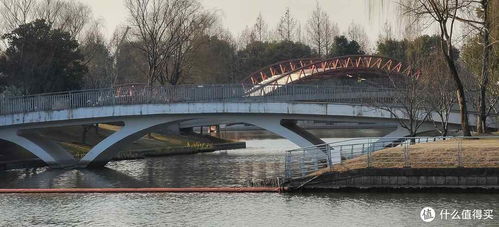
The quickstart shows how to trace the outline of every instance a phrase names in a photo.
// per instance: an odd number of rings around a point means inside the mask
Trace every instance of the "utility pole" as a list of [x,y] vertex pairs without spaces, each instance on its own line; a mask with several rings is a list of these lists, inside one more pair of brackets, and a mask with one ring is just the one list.
[[113,64],[114,68],[113,70],[115,75],[114,76],[113,81],[111,87],[115,87],[117,81],[118,75],[117,68],[116,70],[117,64],[117,58],[119,51],[119,49],[123,42],[126,37],[127,34],[131,27],[127,26],[124,33],[123,34],[117,45],[116,49],[113,56]]

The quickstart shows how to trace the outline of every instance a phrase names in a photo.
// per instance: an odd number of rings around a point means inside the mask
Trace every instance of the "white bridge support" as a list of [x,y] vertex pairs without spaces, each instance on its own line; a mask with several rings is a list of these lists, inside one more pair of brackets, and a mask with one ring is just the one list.
[[[118,131],[102,141],[89,151],[90,152],[80,160],[79,167],[104,167],[113,157],[123,150],[123,146],[138,139],[150,132],[158,128],[167,126],[171,124],[176,124],[181,121],[188,121],[193,119],[183,119],[168,117],[143,117],[135,119],[125,120],[125,126]],[[287,139],[294,143],[300,147],[311,147],[320,144],[324,144],[325,142],[309,133],[303,134],[304,130],[295,125],[294,127],[284,126],[282,117],[274,116],[265,116],[243,115],[236,118],[232,117],[224,117],[226,121],[242,122],[254,125]],[[341,158],[339,152],[333,152],[332,162],[340,162]],[[219,115],[208,120],[217,121]]]
[[[401,142],[404,142],[403,137],[407,137],[410,136],[410,131],[405,128],[398,126],[395,130],[384,136],[376,141],[374,141],[373,145],[372,145],[363,151],[366,152],[372,152],[384,149],[388,146],[393,145],[395,145]],[[424,124],[418,129],[418,133],[422,133],[435,130],[433,127],[426,124]]]
[[[264,116],[246,115],[236,117],[232,116],[223,117],[225,123],[234,123],[238,122],[251,124],[285,138],[298,146],[302,148],[311,147],[321,144],[325,144],[325,142],[319,138],[311,134],[305,130],[296,125],[296,121],[293,120],[283,119],[283,116],[276,116],[268,115]],[[341,162],[341,155],[339,151],[331,151],[331,160],[330,160],[333,164]],[[329,151],[317,149],[317,152],[327,154],[325,153]],[[202,121],[210,120],[216,121],[216,117],[215,119],[206,119]]]
[[173,122],[175,120],[170,117],[140,117],[132,119],[128,119],[124,121],[124,126],[118,131],[109,136],[91,149],[79,162],[78,166],[83,168],[88,167],[92,168],[103,167],[115,156],[124,149],[125,145],[130,143],[142,137],[156,128]]
[[46,163],[51,167],[56,168],[62,168],[74,166],[77,162],[73,156],[69,153],[64,150],[60,145],[52,141],[43,138],[36,134],[32,133],[22,133],[22,131],[12,128],[0,130],[0,139],[13,143],[27,150],[42,160]]
[[[24,148],[38,157],[45,162],[51,167],[56,168],[67,168],[71,167],[88,168],[98,168],[103,167],[119,153],[125,149],[126,145],[157,129],[167,127],[171,125],[193,120],[200,119],[204,121],[227,122],[237,122],[251,124],[271,132],[289,140],[298,146],[303,148],[326,143],[296,125],[296,121],[290,120],[284,120],[282,116],[268,115],[264,116],[243,114],[238,116],[227,116],[213,115],[210,117],[197,118],[187,115],[181,116],[177,115],[171,116],[166,115],[158,116],[139,116],[129,117],[122,119],[124,126],[118,131],[109,136],[96,145],[78,162],[73,156],[56,143],[40,136],[35,134],[25,134],[19,135],[19,130],[15,129],[6,129],[0,130],[0,139],[12,142]],[[340,153],[332,151],[331,162],[336,163],[341,161]],[[323,153],[328,151],[317,150]]]

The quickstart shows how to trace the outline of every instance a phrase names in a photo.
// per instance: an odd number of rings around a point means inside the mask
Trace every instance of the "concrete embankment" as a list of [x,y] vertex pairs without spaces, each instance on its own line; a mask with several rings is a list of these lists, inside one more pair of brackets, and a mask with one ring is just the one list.
[[499,191],[499,168],[383,168],[368,168],[364,169],[359,169],[342,172],[328,172],[317,176],[313,176],[292,180],[284,183],[284,187],[288,187],[290,191],[297,191],[301,190],[310,191],[333,190],[372,189],[391,189],[395,190],[412,189],[477,189],[484,190]]

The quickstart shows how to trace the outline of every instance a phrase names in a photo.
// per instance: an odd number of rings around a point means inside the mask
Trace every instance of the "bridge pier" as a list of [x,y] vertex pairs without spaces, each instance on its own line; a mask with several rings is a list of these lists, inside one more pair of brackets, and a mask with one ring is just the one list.
[[149,118],[143,118],[129,119],[124,121],[124,126],[118,131],[109,136],[91,149],[79,162],[78,166],[82,168],[98,168],[103,167],[117,154],[122,151],[125,145],[134,141],[142,137],[156,128],[175,121],[171,118],[159,117],[151,117]]
[[[301,148],[312,147],[321,144],[325,144],[325,142],[297,125],[296,120],[286,119],[282,116],[276,115],[268,115],[258,116],[245,114],[238,116],[228,115],[209,117],[199,118],[192,120],[188,120],[181,123],[181,127],[193,127],[197,125],[223,124],[238,123],[244,123],[253,125],[287,139]],[[331,151],[331,163],[341,163],[341,156],[339,152]],[[322,150],[318,149],[317,152],[318,155],[325,155],[328,153],[327,149]]]
[[[266,118],[250,119],[246,119],[244,123],[249,123],[266,130],[285,138],[302,148],[310,147],[321,144],[326,144],[323,140],[317,137],[296,125],[296,121],[292,120],[283,119],[279,117],[264,117]],[[331,164],[341,163],[341,155],[339,151],[335,151],[331,150]],[[324,154],[328,151],[323,151],[319,149],[317,151],[318,154]]]
[[73,156],[62,148],[61,146],[54,142],[44,138],[35,133],[24,133],[20,130],[16,129],[4,129],[0,131],[0,139],[6,140],[24,148],[39,158],[52,168],[63,168],[76,166],[77,162]]
[[[363,151],[366,152],[372,152],[384,149],[388,146],[402,142],[406,140],[402,138],[410,136],[410,132],[406,129],[400,126],[398,126],[395,130],[384,136],[376,141],[374,141],[372,145]],[[424,124],[419,128],[418,133],[422,133],[435,130],[433,126],[429,126],[429,125]]]

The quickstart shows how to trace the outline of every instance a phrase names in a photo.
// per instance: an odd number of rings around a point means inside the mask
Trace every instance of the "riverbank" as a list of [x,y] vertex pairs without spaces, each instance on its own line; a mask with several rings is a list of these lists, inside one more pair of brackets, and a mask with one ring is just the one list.
[[320,169],[305,177],[288,181],[285,185],[292,190],[332,190],[355,189],[428,189],[435,188],[458,189],[476,189],[499,190],[499,139],[451,139],[443,141],[412,145],[405,147],[397,147],[385,149],[346,160],[329,168]]

